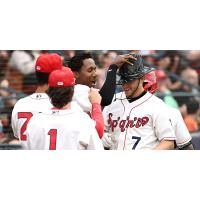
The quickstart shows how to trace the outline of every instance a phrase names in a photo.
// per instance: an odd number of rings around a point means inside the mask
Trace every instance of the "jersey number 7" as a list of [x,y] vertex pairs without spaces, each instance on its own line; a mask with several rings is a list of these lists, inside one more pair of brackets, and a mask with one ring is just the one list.
[[133,145],[132,150],[134,150],[138,144],[141,139],[141,137],[133,136],[132,135],[132,139],[136,140],[135,144]]
[[26,141],[27,139],[27,137],[24,133],[27,127],[28,123],[33,115],[31,112],[18,112],[18,119],[25,118],[26,119],[20,130],[20,138],[22,141]]

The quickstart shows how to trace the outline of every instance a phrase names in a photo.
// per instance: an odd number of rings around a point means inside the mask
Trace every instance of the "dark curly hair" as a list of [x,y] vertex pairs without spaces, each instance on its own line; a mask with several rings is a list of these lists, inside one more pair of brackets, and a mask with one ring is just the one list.
[[93,59],[92,55],[90,54],[92,53],[86,52],[88,53],[83,52],[85,53],[80,53],[71,58],[71,59],[68,63],[68,67],[71,68],[72,71],[80,71],[82,66],[83,66],[83,61],[86,59],[92,58]]

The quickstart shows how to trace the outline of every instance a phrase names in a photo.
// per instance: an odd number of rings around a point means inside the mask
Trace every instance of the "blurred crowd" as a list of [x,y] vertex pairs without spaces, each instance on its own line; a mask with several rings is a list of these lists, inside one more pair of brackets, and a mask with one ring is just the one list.
[[[191,134],[200,130],[200,77],[200,51],[194,50],[92,50],[91,52],[96,63],[98,79],[96,86],[97,88],[101,88],[105,80],[107,70],[111,63],[115,60],[116,56],[122,54],[137,53],[143,55],[144,60],[146,65],[155,67],[158,81],[158,91],[156,95],[163,99],[165,103],[180,110],[187,127]],[[17,142],[14,138],[10,124],[11,113],[14,105],[18,99],[34,92],[37,84],[34,72],[35,61],[40,54],[46,52],[53,53],[57,53],[62,56],[64,65],[66,65],[71,58],[83,50],[48,50],[34,51],[28,50],[24,51],[20,50],[8,51],[1,50],[0,53],[0,143],[7,143],[14,144]],[[116,92],[122,91],[120,85],[117,85]]]

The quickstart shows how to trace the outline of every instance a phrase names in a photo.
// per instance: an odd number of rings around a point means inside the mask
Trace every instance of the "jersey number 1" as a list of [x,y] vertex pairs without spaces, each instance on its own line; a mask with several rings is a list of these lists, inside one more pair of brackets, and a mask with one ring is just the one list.
[[57,129],[50,129],[50,132],[49,130],[48,135],[50,135],[50,141],[49,150],[56,150],[56,146],[57,134]]
[[20,130],[20,138],[22,141],[26,141],[27,139],[27,137],[24,133],[27,127],[27,125],[33,115],[31,112],[18,112],[18,119],[23,118],[25,118],[26,119]]

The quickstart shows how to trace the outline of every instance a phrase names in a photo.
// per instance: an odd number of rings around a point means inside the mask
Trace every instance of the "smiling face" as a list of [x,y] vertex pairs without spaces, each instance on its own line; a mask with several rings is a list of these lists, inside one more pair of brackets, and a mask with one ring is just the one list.
[[144,82],[143,78],[141,79],[137,79],[127,83],[124,83],[122,86],[123,89],[127,98],[133,98],[138,96],[144,91],[143,84],[143,80]]
[[80,70],[76,72],[75,73],[76,83],[78,84],[87,85],[89,87],[95,87],[97,78],[96,70],[96,66],[94,60],[92,58],[88,58],[83,60],[83,64]]

